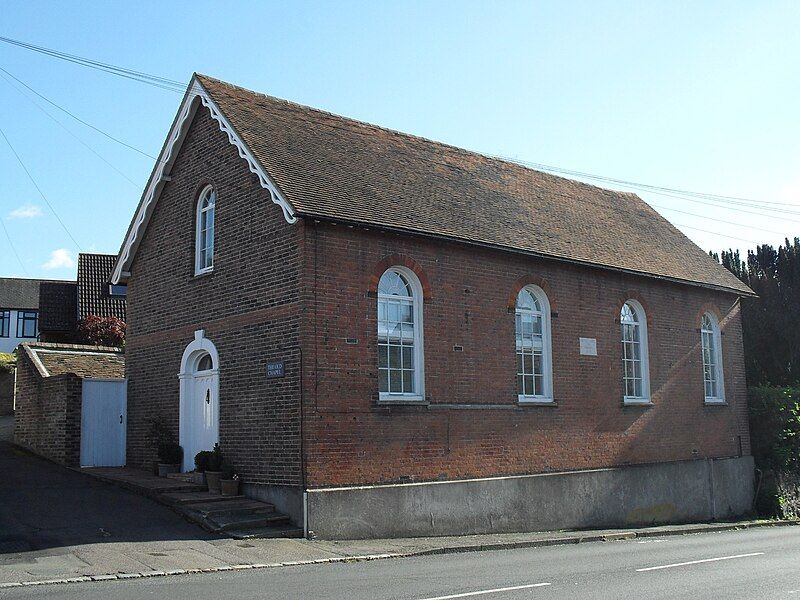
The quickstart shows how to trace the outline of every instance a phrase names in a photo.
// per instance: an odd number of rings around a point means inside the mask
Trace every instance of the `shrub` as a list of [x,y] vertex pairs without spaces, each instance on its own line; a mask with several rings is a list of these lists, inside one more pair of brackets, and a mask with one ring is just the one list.
[[183,457],[183,448],[174,442],[167,442],[159,445],[158,448],[158,455],[159,461],[163,464],[178,464],[182,463]]
[[194,459],[195,467],[197,472],[204,472],[209,470],[208,466],[213,452],[205,450],[207,451],[201,451],[196,454]]
[[210,471],[217,472],[221,471],[224,461],[221,449],[218,443],[214,445],[214,447],[210,454],[207,466],[207,470]]
[[0,353],[0,373],[10,373],[14,371],[16,367],[16,355],[9,353]]
[[234,479],[235,473],[233,466],[226,462],[224,462],[221,467],[222,474],[220,478],[225,480],[229,480]]
[[150,442],[157,448],[164,444],[171,443],[175,443],[175,436],[172,429],[168,425],[164,417],[160,415],[157,415],[145,418],[148,428],[148,437]]
[[123,346],[125,341],[126,325],[121,319],[114,317],[101,317],[94,315],[90,315],[80,321],[78,325],[78,333],[83,343],[98,345],[119,347]]

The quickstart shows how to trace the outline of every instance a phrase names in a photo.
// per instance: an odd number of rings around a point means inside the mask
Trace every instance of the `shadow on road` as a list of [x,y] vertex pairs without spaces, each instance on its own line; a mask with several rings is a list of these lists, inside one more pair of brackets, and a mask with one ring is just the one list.
[[0,489],[0,554],[18,552],[92,543],[219,539],[219,537],[185,521],[170,510],[148,499],[62,467],[21,450],[10,442],[13,432],[13,417],[0,417],[0,473],[3,479]]

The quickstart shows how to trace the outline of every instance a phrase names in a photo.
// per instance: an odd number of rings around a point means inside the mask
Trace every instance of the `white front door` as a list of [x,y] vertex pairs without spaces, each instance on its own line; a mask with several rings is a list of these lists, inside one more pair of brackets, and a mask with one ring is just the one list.
[[218,441],[218,407],[217,376],[216,372],[202,371],[195,374],[192,378],[184,413],[186,422],[181,428],[185,438],[180,441],[184,451],[183,471],[190,471],[194,469],[194,458],[197,453],[203,450],[211,450]]

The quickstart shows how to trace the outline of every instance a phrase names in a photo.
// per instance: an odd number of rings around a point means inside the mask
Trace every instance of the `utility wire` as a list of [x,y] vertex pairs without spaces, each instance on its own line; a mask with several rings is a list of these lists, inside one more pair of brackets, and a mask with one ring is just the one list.
[[681,224],[673,223],[674,226],[688,229],[722,237],[746,242],[757,246],[761,243],[753,240],[731,236],[712,231]]
[[0,224],[1,224],[12,251],[20,265],[25,275],[28,275],[28,272],[17,251],[14,245],[6,225],[5,220],[6,219],[0,218]]
[[703,215],[656,204],[650,204],[652,207],[679,213],[682,214],[721,223],[737,226],[760,231],[777,235],[785,235],[785,233],[773,230],[756,227],[751,225],[733,222]]
[[19,163],[36,189],[43,200],[50,209],[63,229],[79,251],[81,250],[80,246],[64,223],[35,180],[14,148],[4,131],[0,127],[0,134],[4,139]]
[[9,44],[49,56],[125,78],[133,80],[173,92],[182,93],[186,87],[183,83],[162,77],[121,67],[95,60],[39,46],[22,41],[0,36],[0,41]]
[[[138,187],[140,186],[121,171],[70,130],[20,89],[1,72],[0,77],[28,101],[53,121],[66,132],[101,160],[109,167],[134,186]],[[0,70],[6,71],[1,66]]]
[[83,120],[35,90],[5,69],[0,66],[0,71],[12,78],[27,89],[46,102],[65,113],[77,121],[110,139],[140,154],[153,160],[158,160],[157,158],[144,151],[121,140],[93,125]]

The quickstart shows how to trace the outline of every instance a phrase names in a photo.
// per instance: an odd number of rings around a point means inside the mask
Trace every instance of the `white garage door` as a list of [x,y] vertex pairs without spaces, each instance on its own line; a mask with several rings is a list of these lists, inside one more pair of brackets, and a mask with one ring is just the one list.
[[82,396],[81,435],[81,466],[92,467],[124,466],[126,455],[126,429],[127,419],[126,380],[100,380],[84,379]]

